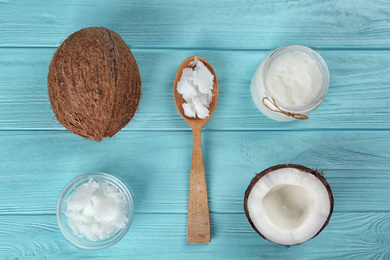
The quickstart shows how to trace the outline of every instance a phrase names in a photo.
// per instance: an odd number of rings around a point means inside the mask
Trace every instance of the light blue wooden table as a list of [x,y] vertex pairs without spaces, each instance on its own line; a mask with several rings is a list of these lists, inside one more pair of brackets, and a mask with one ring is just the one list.
[[[181,0],[159,1],[142,0],[136,1],[66,1],[0,0],[0,259],[121,259],[127,257],[133,259],[390,259],[390,1],[294,1],[290,0],[260,1],[232,0],[204,1],[185,1]],[[98,143],[84,139],[69,132],[56,121],[48,99],[46,78],[51,57],[60,43],[70,34],[82,28],[92,26],[104,26],[119,33],[131,48],[140,68],[143,94],[139,109],[132,121],[113,138]],[[244,191],[255,174],[270,166],[282,163],[297,163],[323,171],[334,192],[335,210],[328,227],[316,238],[299,246],[288,248],[268,242],[255,233],[247,221],[243,211]],[[68,242],[57,226],[55,211],[57,198],[63,187],[74,177],[89,171],[102,171],[115,175],[131,188],[135,202],[135,215],[132,227],[124,238],[114,246],[100,250],[82,250]],[[303,45],[316,49],[327,62],[330,73],[330,88],[324,103],[305,121],[278,123],[263,116],[252,102],[249,89],[250,78],[261,60],[275,48],[293,44]],[[173,98],[173,78],[182,60],[193,55],[203,56],[212,64],[218,76],[220,89],[217,110],[203,131],[203,144],[210,208],[212,240],[209,244],[188,245],[186,241],[187,198],[192,144],[191,130],[176,110]]]

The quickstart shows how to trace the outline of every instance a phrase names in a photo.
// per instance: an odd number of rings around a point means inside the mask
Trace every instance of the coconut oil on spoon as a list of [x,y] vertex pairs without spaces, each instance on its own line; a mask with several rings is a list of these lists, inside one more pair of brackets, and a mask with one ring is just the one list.
[[[192,129],[193,137],[193,148],[190,178],[188,204],[187,227],[187,239],[188,243],[206,243],[211,241],[210,230],[210,223],[206,181],[201,142],[201,130],[211,117],[216,107],[218,98],[218,81],[214,69],[204,58],[193,56],[186,59],[180,66],[177,71],[174,81],[174,98],[177,109],[179,113]],[[207,88],[211,75],[213,79],[210,93]]]

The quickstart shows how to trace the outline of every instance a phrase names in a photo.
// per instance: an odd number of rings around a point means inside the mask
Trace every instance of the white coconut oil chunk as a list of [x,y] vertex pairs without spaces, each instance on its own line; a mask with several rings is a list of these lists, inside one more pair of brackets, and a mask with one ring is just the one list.
[[98,182],[91,180],[87,183],[85,183],[78,187],[74,193],[67,199],[67,209],[65,213],[67,217],[69,226],[72,228],[74,234],[80,237],[85,237],[89,240],[94,241],[100,240],[108,238],[123,228],[124,228],[128,220],[126,216],[126,210],[127,202],[125,194],[116,187],[105,182]]
[[321,229],[328,218],[331,206],[328,191],[320,180],[311,174],[302,174],[299,169],[291,168],[283,168],[275,171],[262,177],[255,185],[251,193],[248,198],[248,206],[251,210],[250,214],[253,222],[260,232],[269,240],[282,245],[293,245],[302,243],[316,235]]
[[208,69],[204,64],[204,63],[197,59],[189,63],[189,67],[184,69],[181,76],[180,80],[177,84],[177,90],[183,97],[185,101],[182,106],[185,114],[188,118],[189,117],[204,119],[209,116],[209,107],[213,97],[212,91],[214,83],[214,76]]

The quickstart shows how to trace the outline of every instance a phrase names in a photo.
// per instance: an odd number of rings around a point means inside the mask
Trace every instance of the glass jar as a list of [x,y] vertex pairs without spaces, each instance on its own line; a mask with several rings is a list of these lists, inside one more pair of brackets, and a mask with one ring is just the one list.
[[[283,122],[292,121],[298,119],[303,120],[308,119],[307,115],[314,110],[321,104],[325,97],[329,87],[329,73],[327,65],[321,56],[313,50],[303,46],[293,45],[279,48],[274,51],[265,57],[253,75],[251,82],[251,95],[254,102],[257,107],[263,114],[272,119]],[[292,95],[299,99],[299,103],[294,101]],[[297,83],[301,89],[295,88],[296,83]],[[274,73],[279,70],[278,75]]]

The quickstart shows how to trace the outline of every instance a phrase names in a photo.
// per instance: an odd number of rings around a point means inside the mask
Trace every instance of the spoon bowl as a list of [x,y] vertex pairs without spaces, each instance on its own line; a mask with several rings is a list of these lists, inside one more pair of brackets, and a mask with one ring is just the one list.
[[[179,113],[183,118],[191,127],[191,128],[196,127],[202,127],[206,124],[213,114],[216,108],[218,99],[218,82],[216,74],[213,68],[206,59],[198,56],[192,56],[183,61],[183,62],[178,69],[174,81],[174,98],[176,107]],[[177,84],[180,80],[182,73],[184,69],[190,67],[189,63],[195,60],[196,59],[202,62],[210,72],[210,73],[214,75],[214,83],[212,91],[213,93],[213,98],[210,104],[209,109],[209,116],[204,119],[188,117],[184,114],[182,104],[186,102],[180,93],[176,91]]]
[[[211,241],[210,230],[210,223],[206,181],[201,142],[201,130],[211,117],[217,105],[218,97],[218,81],[214,70],[210,64],[203,58],[197,56],[193,56],[186,59],[180,66],[177,71],[174,81],[174,97],[176,106],[179,113],[192,129],[193,137],[193,147],[189,189],[188,204],[187,227],[187,239],[188,243],[206,243]],[[182,106],[185,101],[181,94],[177,90],[177,84],[180,80],[183,70],[189,67],[189,63],[196,59],[201,61],[214,76],[213,93],[213,98],[209,107],[209,116],[204,119],[187,117],[185,114]]]

